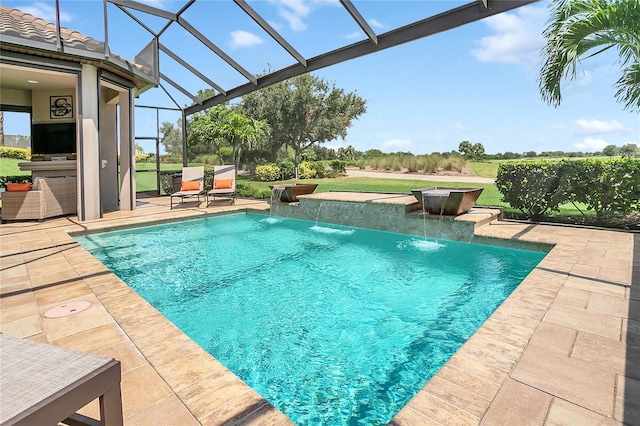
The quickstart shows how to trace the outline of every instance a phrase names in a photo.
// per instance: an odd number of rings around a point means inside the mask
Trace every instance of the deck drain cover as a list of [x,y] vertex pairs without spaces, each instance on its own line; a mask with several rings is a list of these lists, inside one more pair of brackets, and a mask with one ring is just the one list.
[[85,301],[73,301],[50,309],[43,315],[47,318],[58,318],[63,317],[77,313],[85,310],[91,306],[91,302]]

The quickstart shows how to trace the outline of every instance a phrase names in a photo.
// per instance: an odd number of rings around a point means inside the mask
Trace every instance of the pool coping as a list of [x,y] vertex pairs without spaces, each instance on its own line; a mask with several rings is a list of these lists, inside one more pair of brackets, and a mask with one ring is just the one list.
[[[544,424],[547,420],[567,416],[619,423],[629,415],[638,415],[638,409],[630,402],[623,385],[640,383],[640,377],[625,368],[627,361],[636,366],[634,357],[628,361],[618,348],[616,361],[605,363],[592,354],[594,367],[599,373],[597,385],[607,389],[596,392],[596,401],[580,393],[559,389],[552,377],[545,377],[552,385],[538,384],[539,375],[529,372],[542,369],[542,377],[550,374],[531,359],[536,355],[571,365],[587,362],[583,353],[574,355],[577,339],[606,340],[607,345],[636,347],[640,339],[640,322],[637,292],[630,292],[640,266],[638,251],[633,249],[638,237],[631,233],[510,223],[494,221],[475,230],[479,238],[529,242],[556,245],[541,263],[411,401],[392,419],[392,424],[477,424],[481,422],[502,424],[531,411],[532,424]],[[159,220],[166,221],[248,210],[264,211],[268,206],[257,203],[246,205],[203,211],[195,209],[146,217],[122,214],[106,215],[104,220],[81,223],[60,219],[63,224],[57,227],[53,221],[31,226],[4,224],[0,229],[4,253],[8,237],[20,235],[27,241],[44,236],[57,247],[55,255],[72,264],[78,280],[88,289],[132,346],[131,350],[144,360],[134,369],[138,375],[156,373],[165,388],[159,400],[188,408],[186,413],[176,410],[197,424],[245,424],[255,422],[262,424],[292,424],[289,420],[198,346],[82,248],[65,249],[73,232],[97,232],[123,226],[133,227]],[[51,305],[38,304],[40,332],[29,334],[12,322],[3,320],[3,333],[20,335],[86,351],[86,336],[98,333],[94,326],[61,337],[49,329],[40,311]],[[149,406],[125,408],[126,419],[131,424],[162,409],[157,403]],[[599,323],[618,324],[617,330],[594,327],[586,318],[592,315]],[[35,278],[27,284],[37,296],[47,284]],[[618,313],[602,304],[602,298],[614,299]],[[68,294],[59,296],[65,300],[79,299],[88,295],[68,298]],[[24,252],[22,262],[28,262],[29,254]],[[548,336],[563,336],[562,342]],[[99,327],[107,327],[111,322],[106,320]],[[87,413],[95,412],[95,407],[87,407]],[[527,398],[509,396],[515,392]]]

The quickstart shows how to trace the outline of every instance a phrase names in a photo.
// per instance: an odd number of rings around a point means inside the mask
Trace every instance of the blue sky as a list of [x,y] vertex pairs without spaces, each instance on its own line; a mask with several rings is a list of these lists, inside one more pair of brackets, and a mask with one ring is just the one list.
[[[542,151],[597,151],[610,144],[640,143],[640,118],[615,101],[613,85],[621,73],[615,52],[598,55],[582,62],[576,80],[562,82],[563,102],[557,109],[541,101],[537,83],[543,41],[541,33],[549,15],[547,2],[543,1],[468,25],[318,71],[314,74],[348,91],[354,91],[367,101],[367,112],[354,122],[345,140],[328,141],[325,146],[336,148],[351,145],[361,151],[375,148],[385,152],[406,151],[418,154],[456,150],[462,141],[483,144],[487,153]],[[336,0],[250,0],[249,4],[256,10],[306,58],[365,38],[364,34]],[[251,73],[259,73],[268,68],[277,69],[292,64],[293,60],[230,0],[198,0],[183,16],[190,23],[236,60]],[[381,34],[394,28],[466,3],[458,0],[430,1],[353,0],[355,5],[377,34]],[[245,79],[174,23],[160,41],[226,89],[245,83]],[[151,39],[151,35],[113,5],[108,4],[109,42],[112,51],[131,60]],[[96,0],[60,0],[62,25],[104,41],[102,1]],[[161,56],[161,67],[165,74],[193,93],[208,86],[165,56]],[[3,5],[13,7],[54,22],[54,1],[3,0]],[[155,114],[137,109],[136,126],[138,136],[155,135]],[[140,96],[137,104],[175,106],[161,89],[154,89]],[[133,13],[155,32],[164,26],[165,21],[139,12]],[[185,1],[157,0],[144,3],[176,12]],[[183,106],[192,100],[165,84],[174,99]],[[177,122],[178,114],[162,112],[160,121]]]

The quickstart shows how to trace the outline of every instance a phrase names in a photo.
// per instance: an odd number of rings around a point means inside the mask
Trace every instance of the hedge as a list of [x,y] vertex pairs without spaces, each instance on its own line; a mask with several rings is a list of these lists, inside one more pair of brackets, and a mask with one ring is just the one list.
[[[336,160],[330,163],[331,170],[326,169],[324,162],[318,161],[317,162],[305,161],[301,162],[298,168],[298,179],[311,179],[315,178],[319,179],[329,177],[335,177],[346,172],[346,162]],[[295,163],[288,161],[284,161],[276,164],[272,163],[256,166],[254,175],[256,180],[266,182],[295,179]]]
[[0,146],[0,157],[7,158],[27,160],[30,160],[31,156],[31,153],[29,149],[22,148],[8,147]]
[[634,211],[638,212],[640,208],[640,159],[634,158],[618,158],[620,159],[604,160],[588,159],[574,162],[566,161],[564,165],[564,173],[565,179],[572,179],[569,183],[569,201],[584,203],[588,209],[593,210],[598,218],[604,218],[627,215]]
[[561,204],[572,203],[583,203],[600,219],[625,216],[640,209],[640,159],[632,158],[618,158],[614,159],[594,159],[553,161],[545,160],[505,163],[499,165],[495,186],[502,195],[502,200],[533,219],[539,219],[557,210]]

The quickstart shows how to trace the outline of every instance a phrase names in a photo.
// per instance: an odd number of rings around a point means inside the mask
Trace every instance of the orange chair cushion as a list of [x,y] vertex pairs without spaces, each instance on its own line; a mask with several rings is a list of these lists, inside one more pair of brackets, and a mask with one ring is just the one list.
[[190,191],[199,190],[200,188],[200,181],[186,181],[181,183],[181,190],[184,191]]
[[28,183],[17,183],[7,182],[6,186],[6,190],[9,192],[23,192],[30,191],[31,189],[31,183],[27,182]]
[[217,179],[219,180],[215,180],[214,189],[231,189],[233,186],[233,179]]

